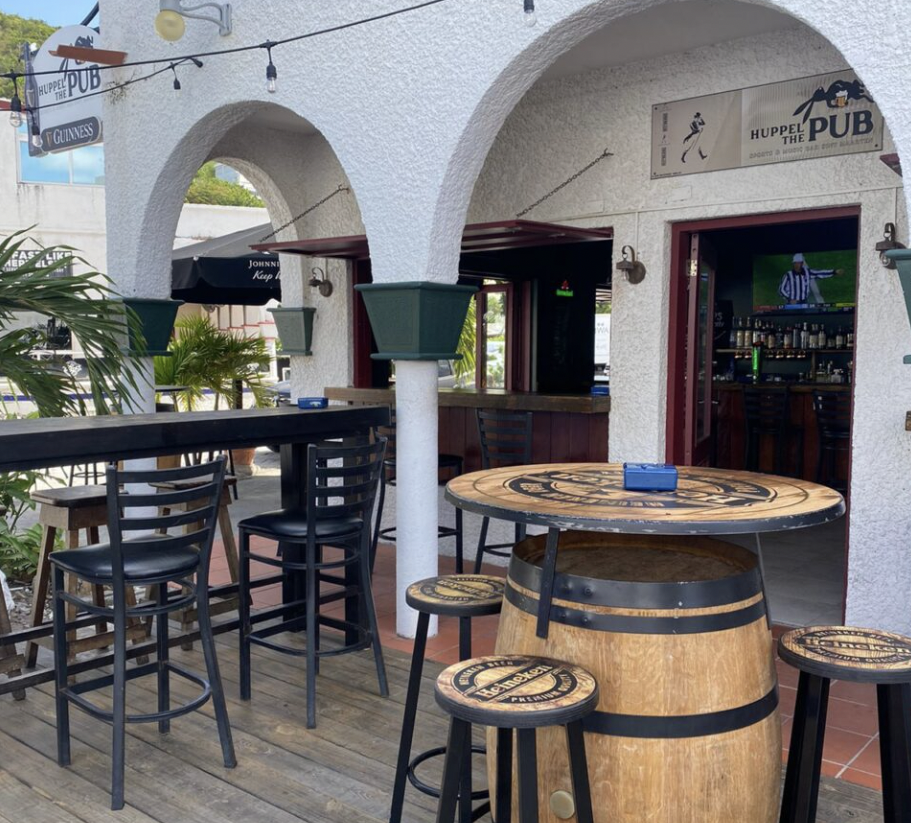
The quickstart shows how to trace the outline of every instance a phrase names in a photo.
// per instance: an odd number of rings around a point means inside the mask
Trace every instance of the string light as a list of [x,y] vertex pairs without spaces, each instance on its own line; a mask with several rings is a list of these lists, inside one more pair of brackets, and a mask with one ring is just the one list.
[[530,28],[536,25],[537,21],[535,6],[535,0],[524,0],[524,11],[525,25]]
[[[274,91],[277,77],[277,70],[271,60],[271,48],[277,46],[335,33],[437,5],[449,0],[425,0],[407,7],[336,25],[279,40],[244,46],[214,50],[193,54],[183,55],[177,58],[156,58],[122,63],[118,65],[100,65],[83,68],[67,69],[71,73],[107,71],[132,67],[149,66],[167,63],[164,67],[145,75],[111,85],[106,88],[81,96],[81,100],[100,94],[105,94],[118,91],[136,83],[151,79],[164,72],[171,71],[171,63],[178,65],[189,60],[199,66],[203,64],[197,59],[203,57],[228,55],[266,48],[270,54],[269,66],[267,66],[267,87],[270,92]],[[60,71],[46,70],[45,71],[11,72],[0,73],[0,78],[5,78],[15,82],[20,78],[60,74]],[[68,99],[29,108],[37,112],[43,109],[72,104]],[[533,0],[525,0],[526,7],[530,1],[533,7]]]
[[268,64],[266,69],[266,73],[267,85],[266,83],[267,92],[274,94],[277,89],[277,70],[272,60],[272,47],[276,44],[271,41],[263,46],[267,49],[268,57]]
[[174,74],[173,88],[178,91],[181,90],[181,85],[176,71],[176,67],[186,62],[192,62],[199,68],[203,67],[203,62],[194,57],[190,57],[170,64],[169,68]]
[[14,80],[14,91],[10,103],[10,116],[9,120],[12,127],[18,129],[22,124],[23,120],[21,100],[18,95],[18,87]]
[[37,122],[32,119],[31,126],[31,134],[30,141],[32,146],[39,149],[43,148],[42,140]]

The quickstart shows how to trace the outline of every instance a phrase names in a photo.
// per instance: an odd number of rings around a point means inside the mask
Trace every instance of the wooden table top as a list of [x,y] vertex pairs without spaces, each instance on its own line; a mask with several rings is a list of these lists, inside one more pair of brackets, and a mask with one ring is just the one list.
[[648,492],[624,490],[622,464],[569,463],[505,467],[466,474],[450,480],[446,488],[446,499],[464,510],[493,518],[553,528],[647,534],[734,534],[789,530],[822,524],[841,517],[845,510],[843,497],[832,489],[802,480],[755,473],[697,467],[678,467],[678,489],[672,492]]

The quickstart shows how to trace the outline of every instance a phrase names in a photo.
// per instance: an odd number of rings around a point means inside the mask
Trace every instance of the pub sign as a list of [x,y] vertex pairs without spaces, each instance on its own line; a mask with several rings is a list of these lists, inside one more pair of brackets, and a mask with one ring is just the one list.
[[29,59],[26,73],[36,73],[28,77],[26,88],[26,107],[33,110],[28,116],[37,122],[42,143],[41,149],[28,144],[32,156],[63,151],[100,142],[102,138],[102,74],[97,63],[56,56],[54,52],[62,45],[99,49],[100,34],[88,26],[75,25],[59,29],[46,40],[34,57]]
[[652,111],[651,178],[657,178],[880,150],[883,142],[883,117],[868,91],[852,70],[831,73],[655,105]]

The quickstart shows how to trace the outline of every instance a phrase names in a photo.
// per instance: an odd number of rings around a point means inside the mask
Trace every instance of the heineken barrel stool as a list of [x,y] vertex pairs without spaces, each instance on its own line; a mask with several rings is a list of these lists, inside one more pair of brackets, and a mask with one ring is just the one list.
[[[578,823],[594,823],[583,723],[598,703],[599,687],[592,674],[579,666],[535,656],[506,654],[474,658],[450,666],[439,675],[435,688],[436,701],[451,717],[437,823],[452,823],[471,740],[471,724],[486,725],[496,740],[493,819],[497,823],[537,823],[544,818],[540,815],[539,790],[541,748],[538,735],[547,730],[561,739],[563,755],[569,765],[575,807],[573,813]],[[516,755],[516,803],[513,803],[513,739]]]
[[781,659],[798,669],[800,673],[780,819],[781,823],[814,823],[816,816],[829,691],[831,680],[876,684],[879,727],[879,742],[883,784],[882,798],[885,823],[907,823],[911,818],[911,638],[886,631],[848,626],[811,626],[790,631],[779,638],[778,652]]
[[[756,556],[744,548],[712,538],[563,532],[560,536],[548,635],[544,640],[535,634],[546,536],[532,537],[516,545],[511,560],[496,652],[557,658],[588,669],[601,686],[597,710],[583,721],[596,823],[638,823],[651,820],[676,823],[773,823],[777,819],[780,782],[781,734],[773,644]],[[570,768],[562,735],[547,728],[538,735],[538,785],[541,820],[550,823],[571,819],[575,811]],[[488,733],[488,751],[494,747],[496,738]]]

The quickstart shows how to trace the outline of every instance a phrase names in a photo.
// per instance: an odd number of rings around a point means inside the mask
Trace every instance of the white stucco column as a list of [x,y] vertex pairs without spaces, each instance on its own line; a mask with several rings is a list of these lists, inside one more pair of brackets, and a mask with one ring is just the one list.
[[[396,629],[400,636],[414,638],[418,614],[405,603],[405,592],[412,582],[438,574],[438,426],[437,361],[396,361],[396,594]],[[436,635],[437,621],[433,616],[430,626],[430,636]]]

